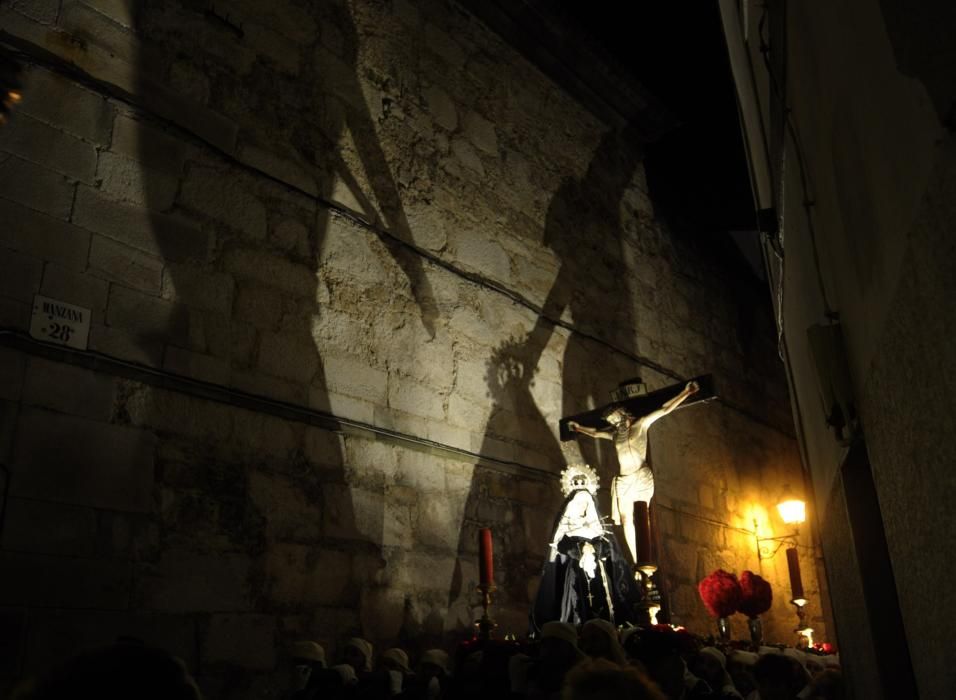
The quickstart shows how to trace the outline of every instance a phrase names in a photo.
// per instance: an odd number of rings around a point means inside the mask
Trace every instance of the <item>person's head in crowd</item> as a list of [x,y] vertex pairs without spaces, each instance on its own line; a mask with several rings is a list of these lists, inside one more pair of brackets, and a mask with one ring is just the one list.
[[550,660],[560,664],[565,664],[569,667],[579,661],[582,655],[578,645],[578,636],[575,627],[569,623],[551,621],[542,626],[540,649],[540,658]]
[[323,647],[314,641],[306,640],[300,640],[290,644],[289,653],[291,661],[291,667],[290,690],[295,691],[304,689],[309,683],[316,669],[324,669],[326,665],[325,653]]
[[568,623],[552,621],[542,626],[538,660],[535,671],[535,682],[538,687],[547,692],[557,692],[561,688],[566,673],[581,660],[584,656],[578,647],[578,639],[577,632],[574,626]]
[[361,638],[351,638],[345,644],[342,653],[342,662],[351,666],[355,671],[357,675],[371,670],[373,648],[370,642]]
[[732,650],[727,657],[727,671],[736,689],[742,696],[746,697],[757,688],[752,674],[753,668],[759,658],[757,654],[751,652],[740,650]]
[[714,692],[719,691],[727,682],[729,678],[726,673],[726,657],[721,651],[711,645],[702,648],[689,659],[688,666],[690,672],[707,683]]
[[379,659],[379,663],[382,669],[398,672],[406,676],[411,673],[408,656],[402,649],[395,647],[386,650],[381,655]]
[[100,700],[125,700],[133,697],[144,700],[201,700],[202,695],[182,660],[160,649],[147,646],[136,640],[125,639],[105,648],[83,653],[69,660],[20,696],[32,700],[59,700],[63,698],[96,698]]
[[449,673],[449,657],[447,653],[440,649],[429,649],[422,654],[419,660],[418,671],[419,675],[429,678],[447,676]]
[[677,699],[682,697],[685,688],[684,677],[686,666],[680,654],[683,641],[672,629],[664,627],[654,627],[629,634],[625,644],[625,650],[629,658],[640,665],[668,698]]
[[584,660],[567,674],[562,695],[563,700],[604,700],[608,698],[624,700],[667,700],[663,694],[645,674],[635,667],[617,664],[602,658]]
[[338,674],[341,685],[346,686],[354,685],[357,681],[357,675],[353,665],[346,663],[330,666],[329,671]]
[[626,663],[626,657],[623,649],[618,639],[617,630],[611,622],[601,619],[588,620],[581,628],[579,646],[584,653],[593,658],[603,658],[618,664]]
[[794,700],[806,684],[806,674],[795,660],[779,652],[763,654],[755,665],[753,672],[759,694],[760,700]]
[[827,669],[820,672],[811,682],[802,694],[803,700],[843,700],[845,697],[845,691],[842,673],[834,669]]

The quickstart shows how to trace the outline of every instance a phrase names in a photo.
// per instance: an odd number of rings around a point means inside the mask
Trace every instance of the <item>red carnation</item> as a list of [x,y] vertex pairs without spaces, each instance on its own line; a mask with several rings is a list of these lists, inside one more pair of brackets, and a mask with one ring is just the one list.
[[723,570],[716,570],[698,583],[698,591],[705,606],[713,617],[728,617],[737,611],[741,597],[741,587],[735,575]]
[[740,578],[741,599],[738,607],[739,611],[753,618],[769,610],[772,602],[772,585],[760,576],[750,571],[744,571]]

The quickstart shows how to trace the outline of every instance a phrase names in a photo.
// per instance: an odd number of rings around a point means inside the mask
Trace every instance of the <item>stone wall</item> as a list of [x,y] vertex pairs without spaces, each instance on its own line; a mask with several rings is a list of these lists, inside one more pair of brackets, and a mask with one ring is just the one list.
[[[556,475],[566,461],[586,457],[610,483],[614,455],[557,442],[557,419],[603,403],[617,382],[641,373],[652,389],[713,372],[722,401],[679,411],[652,432],[663,568],[674,619],[703,629],[709,624],[691,586],[713,567],[756,567],[751,515],[766,512],[784,483],[801,479],[771,317],[758,286],[714,243],[675,239],[654,217],[632,128],[613,133],[466,12],[445,2],[141,2],[25,0],[0,7],[3,42],[22,51],[27,68],[24,103],[0,135],[0,321],[3,325],[1,462],[10,466],[2,542],[3,676],[8,679],[123,633],[161,643],[186,659],[213,697],[269,694],[284,642],[304,634],[333,647],[351,633],[417,648],[462,636],[476,615],[476,529],[494,528],[501,630],[522,633],[560,495]],[[89,353],[57,353],[24,338],[37,292],[93,310]],[[770,632],[789,642],[784,570],[767,569],[779,595]]]

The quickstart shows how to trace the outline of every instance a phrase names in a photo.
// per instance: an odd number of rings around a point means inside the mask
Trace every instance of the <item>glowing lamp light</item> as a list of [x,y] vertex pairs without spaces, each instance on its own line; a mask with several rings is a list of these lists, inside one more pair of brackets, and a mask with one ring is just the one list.
[[802,524],[806,518],[805,505],[804,501],[797,499],[787,499],[778,504],[777,508],[783,522],[789,525]]

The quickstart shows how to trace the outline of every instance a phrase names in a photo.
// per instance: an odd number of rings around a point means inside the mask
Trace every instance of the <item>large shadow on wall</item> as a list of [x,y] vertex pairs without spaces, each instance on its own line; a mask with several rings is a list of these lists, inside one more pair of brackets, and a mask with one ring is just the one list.
[[[162,296],[171,299],[166,326],[141,333],[141,349],[178,373],[204,362],[220,369],[214,383],[332,413],[322,345],[312,333],[327,306],[344,305],[321,277],[320,256],[335,219],[326,203],[343,187],[364,217],[395,234],[381,237],[389,256],[407,277],[420,321],[433,336],[436,310],[420,258],[402,244],[412,236],[357,76],[358,35],[346,2],[329,0],[301,10],[298,71],[289,72],[252,50],[240,16],[163,1],[135,3],[134,25],[148,48],[140,56],[138,94],[147,95],[163,80],[189,86],[187,97],[238,124],[239,153],[247,145],[296,164],[315,185],[319,199],[266,177],[207,146],[183,148],[180,162],[167,148],[181,132],[153,119],[146,98],[142,118],[132,120],[153,242],[163,268]],[[158,432],[156,502],[163,502],[150,517],[159,533],[156,547],[137,564],[135,604],[144,610],[162,608],[190,621],[200,651],[186,655],[211,696],[226,697],[248,691],[276,665],[274,640],[305,636],[332,645],[339,637],[362,633],[359,611],[362,582],[350,580],[350,572],[366,572],[369,582],[382,567],[382,499],[364,498],[360,511],[334,422],[322,429],[199,399],[172,399],[158,392],[141,415]],[[198,429],[186,436],[169,427],[168,413],[183,410]],[[340,147],[347,134],[364,174],[365,182],[349,168]],[[261,654],[251,659],[228,638],[261,644]],[[338,38],[335,57],[320,47],[318,36],[326,32]],[[259,28],[286,7],[256,9]],[[208,599],[190,599],[190,586],[209,591]],[[187,222],[170,235],[172,218]],[[228,584],[218,590],[216,582],[228,575]],[[166,303],[141,299],[143,305]]]
[[[567,461],[581,458],[563,449],[556,436],[558,415],[545,418],[533,394],[536,372],[551,341],[565,342],[561,366],[561,416],[570,415],[608,402],[608,390],[627,377],[608,376],[611,349],[585,336],[598,337],[631,354],[636,351],[637,332],[629,264],[620,211],[622,199],[633,180],[643,153],[634,125],[610,131],[602,136],[583,177],[566,177],[549,202],[543,241],[559,258],[560,268],[533,329],[524,337],[512,338],[498,347],[489,360],[486,376],[493,405],[485,430],[481,455],[500,455],[502,442],[512,446],[518,462],[556,475]],[[533,583],[539,574],[560,495],[556,481],[550,480],[542,489],[527,489],[536,496],[516,509],[508,500],[517,489],[514,478],[477,464],[468,497],[459,544],[459,559],[449,598],[452,604],[475,587],[468,575],[472,568],[461,563],[475,558],[479,527],[494,526],[495,547],[502,560],[497,564],[498,606],[510,609],[510,623],[516,625],[535,592]],[[606,484],[616,466],[613,450],[592,441],[581,441],[581,457],[601,471]],[[575,330],[565,341],[556,338],[556,321],[569,312]],[[522,633],[525,627],[503,631]]]

